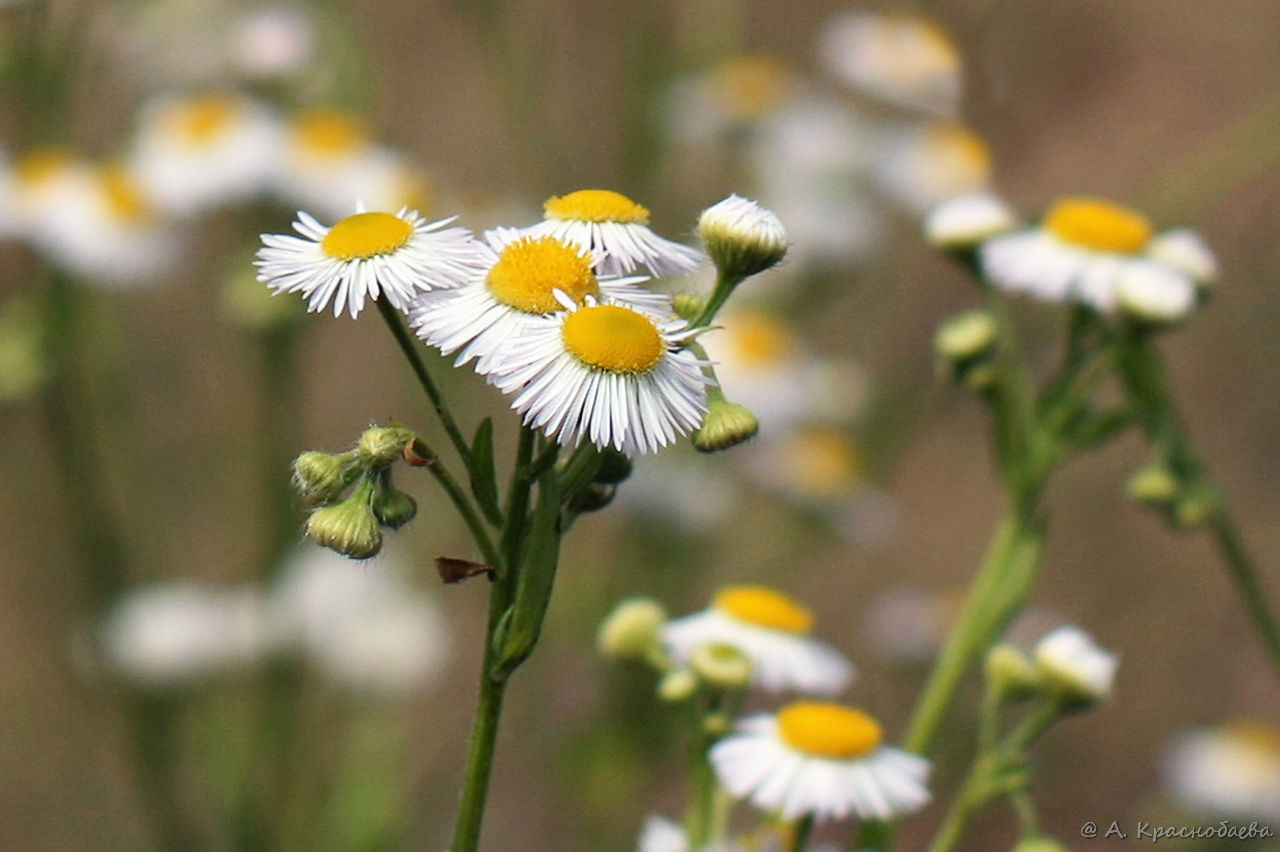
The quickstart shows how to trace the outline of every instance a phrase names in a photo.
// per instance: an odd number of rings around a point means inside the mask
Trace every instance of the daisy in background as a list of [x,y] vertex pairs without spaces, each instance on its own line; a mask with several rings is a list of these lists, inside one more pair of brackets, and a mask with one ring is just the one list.
[[1038,225],[994,237],[981,245],[978,253],[985,276],[998,287],[1014,292],[1025,292],[1048,302],[1081,302],[1106,313],[1118,306],[1142,318],[1145,313],[1155,320],[1180,318],[1190,311],[1201,291],[1217,277],[1216,259],[1195,232],[1185,229],[1156,233],[1147,218],[1122,206],[1091,197],[1066,197],[1053,204]]
[[432,202],[430,185],[425,172],[400,153],[374,142],[370,128],[355,114],[331,108],[317,107],[301,111],[290,120],[284,130],[279,159],[274,163],[276,191],[286,202],[331,218],[341,217],[359,201],[371,209],[430,208]]
[[188,96],[162,96],[143,106],[128,166],[147,198],[162,212],[179,216],[192,216],[222,205],[244,201],[266,189],[279,155],[280,127],[278,118],[267,107],[248,97],[227,90]]
[[861,92],[899,107],[947,117],[954,116],[958,111],[962,90],[960,54],[950,37],[933,21],[925,17],[907,13],[884,13],[860,10],[835,16],[826,23],[818,42],[818,57],[821,67],[836,79]]
[[1164,763],[1165,785],[1190,809],[1207,815],[1280,821],[1280,728],[1253,721],[1239,721],[1225,725],[1185,732],[1177,737],[1167,750]]
[[740,55],[725,59],[699,72],[682,77],[671,86],[665,102],[665,127],[677,143],[685,147],[712,145],[723,142],[732,134],[750,129],[792,98],[800,90],[800,81],[796,75],[775,59],[762,55]]
[[753,683],[770,692],[793,690],[829,696],[842,691],[853,678],[853,665],[836,651],[812,637],[813,612],[779,591],[760,585],[726,586],[716,593],[709,608],[669,622],[660,630],[661,641],[675,660],[686,663],[699,647],[710,644],[729,645],[741,651],[751,662]]
[[859,710],[834,703],[803,701],[784,706],[775,714],[762,714],[739,720],[735,732],[713,745],[708,756],[721,784],[733,797],[749,800],[758,807],[792,821],[811,815],[818,821],[853,817],[883,821],[910,814],[924,807],[931,800],[927,785],[930,763],[920,757],[883,744],[882,728],[874,718]]
[[901,126],[882,130],[877,137],[878,152],[874,159],[873,176],[885,194],[913,215],[922,216],[940,204],[957,197],[986,191],[991,183],[993,167],[990,149],[980,136],[965,126],[951,121],[936,121]]
[[308,311],[322,311],[332,300],[335,317],[346,309],[354,319],[364,307],[366,300],[383,297],[398,310],[407,311],[418,294],[460,286],[483,268],[484,248],[465,227],[446,227],[452,218],[428,222],[406,208],[394,214],[378,211],[366,211],[358,204],[357,212],[326,228],[306,212],[300,212],[293,228],[302,236],[262,234],[263,246],[257,253],[258,278],[276,293],[298,292],[308,300]]
[[535,237],[550,236],[580,247],[594,257],[596,270],[600,275],[623,275],[644,269],[654,276],[684,274],[697,268],[704,256],[698,249],[660,237],[649,228],[650,214],[648,209],[619,193],[610,190],[588,189],[550,198],[544,204],[545,220],[524,230],[527,235]]
[[84,197],[87,188],[92,182],[92,167],[68,150],[55,147],[38,147],[22,153],[3,172],[4,178],[0,188],[3,192],[0,205],[0,233],[23,238],[38,238],[47,225],[78,198]]
[[455,363],[461,365],[475,359],[477,372],[488,375],[494,372],[502,350],[547,316],[563,311],[562,298],[579,305],[588,297],[604,302],[624,304],[666,320],[672,315],[669,297],[634,286],[647,279],[642,276],[623,278],[600,276],[593,270],[597,259],[584,248],[554,237],[532,237],[512,228],[486,231],[482,267],[458,289],[424,294],[417,300],[409,317],[419,336],[448,355],[458,352]]
[[487,380],[506,393],[516,394],[511,406],[524,416],[524,422],[567,446],[587,439],[600,448],[611,447],[629,456],[655,452],[698,427],[707,408],[705,362],[685,346],[695,333],[680,319],[660,320],[642,310],[620,303],[601,303],[588,294],[580,303],[558,290],[554,292],[564,310],[558,314],[532,318],[503,349],[495,353]]

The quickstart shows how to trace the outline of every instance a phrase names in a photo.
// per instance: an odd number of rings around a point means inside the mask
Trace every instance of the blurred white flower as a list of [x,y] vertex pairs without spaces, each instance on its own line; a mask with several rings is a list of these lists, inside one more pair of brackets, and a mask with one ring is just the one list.
[[972,249],[986,240],[1019,227],[1018,217],[1002,199],[989,193],[979,192],[955,197],[931,209],[924,220],[924,230],[926,238],[935,247],[953,250]]
[[923,216],[939,205],[960,196],[986,192],[992,179],[992,158],[986,142],[973,131],[957,123],[942,121],[911,124],[885,130],[878,137],[878,150],[874,164],[874,176],[887,195],[914,215]]
[[110,610],[100,628],[101,648],[107,665],[129,679],[155,686],[171,685],[247,667],[263,659],[271,647],[271,634],[266,604],[256,589],[228,589],[191,581],[175,581],[144,586],[131,591]]
[[254,78],[280,77],[295,74],[307,66],[313,57],[316,38],[314,22],[305,8],[289,4],[263,6],[247,11],[233,20],[227,47],[231,64],[241,73]]
[[1191,810],[1211,816],[1280,820],[1280,729],[1259,723],[1242,721],[1216,727],[1189,731],[1178,736],[1169,746],[1164,759],[1164,778],[1166,786]]
[[1097,646],[1089,635],[1078,627],[1064,626],[1049,633],[1038,642],[1033,653],[1035,663],[1046,684],[1060,693],[1067,699],[1094,702],[1105,700],[1111,696],[1118,659],[1115,654]]
[[288,561],[272,593],[271,606],[277,632],[286,646],[300,649],[317,669],[352,691],[394,695],[422,690],[437,680],[444,670],[451,655],[451,633],[444,615],[435,599],[414,589],[405,579],[393,553],[372,562],[358,565],[322,547],[305,547]]
[[800,81],[777,61],[765,56],[745,55],[727,59],[709,68],[677,80],[668,92],[665,107],[665,126],[677,143],[692,145],[724,142],[731,133],[749,128],[765,118],[796,94]]

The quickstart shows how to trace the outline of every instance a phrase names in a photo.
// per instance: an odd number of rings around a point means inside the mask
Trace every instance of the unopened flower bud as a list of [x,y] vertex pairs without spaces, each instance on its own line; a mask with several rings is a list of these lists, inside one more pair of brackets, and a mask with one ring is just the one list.
[[1181,489],[1181,484],[1175,474],[1164,463],[1158,462],[1140,470],[1131,477],[1125,489],[1131,499],[1144,505],[1161,508],[1169,506],[1177,497]]
[[1017,699],[1033,695],[1041,686],[1041,677],[1033,664],[1022,651],[1011,645],[1002,644],[994,647],[988,652],[984,662],[985,673],[988,682],[1004,696],[1010,699]]
[[732,721],[726,713],[720,712],[713,712],[706,715],[702,721],[702,727],[704,732],[708,735],[714,737],[719,737],[729,732],[732,725]]
[[937,331],[934,340],[935,349],[941,357],[952,363],[969,362],[987,355],[994,349],[997,340],[998,326],[995,320],[989,313],[979,310],[972,310],[963,312],[944,321]]
[[925,219],[924,228],[926,238],[931,245],[946,250],[958,252],[970,251],[986,240],[1012,230],[1018,226],[1017,217],[1005,203],[994,196],[982,192],[953,198],[935,207]]
[[616,486],[592,482],[585,486],[573,496],[568,505],[572,510],[583,513],[598,511],[611,503],[616,493]]
[[374,465],[382,466],[390,464],[399,458],[403,458],[405,448],[417,438],[413,432],[402,427],[393,427],[374,426],[365,430],[358,441],[358,450]]
[[749,659],[737,648],[723,643],[707,643],[696,647],[690,658],[690,666],[701,679],[714,688],[721,690],[736,690],[744,688],[750,682],[751,666]]
[[392,529],[397,529],[408,523],[417,513],[417,504],[409,494],[389,486],[384,488],[373,498],[372,507],[381,524]]
[[677,293],[672,300],[672,307],[675,314],[682,319],[690,322],[700,315],[706,303],[705,299],[700,295],[692,293]]
[[681,667],[668,672],[659,682],[657,689],[657,693],[660,700],[666,703],[678,703],[688,700],[697,692],[699,685],[698,677],[688,668]]
[[1112,692],[1115,673],[1118,663],[1116,655],[1097,646],[1088,634],[1076,627],[1066,626],[1053,631],[1045,636],[1038,642],[1034,652],[1035,664],[1047,690],[1065,700],[1068,704],[1087,706],[1109,698]]
[[733,194],[703,211],[698,224],[699,233],[708,254],[723,277],[740,279],[763,271],[777,264],[785,255],[788,247],[785,229],[776,214],[752,201]]
[[1216,494],[1205,488],[1201,487],[1192,489],[1178,500],[1173,509],[1173,520],[1180,529],[1195,529],[1201,527],[1212,518],[1219,508],[1219,500]]
[[721,399],[711,401],[699,429],[694,432],[691,437],[693,445],[697,450],[707,453],[724,450],[750,439],[757,434],[759,427],[758,419],[749,409],[740,404]]
[[599,462],[593,481],[597,483],[615,485],[624,481],[631,476],[633,464],[630,458],[612,447],[606,447],[600,451]]
[[659,602],[650,598],[632,598],[621,601],[605,619],[597,630],[596,645],[600,653],[606,656],[624,660],[644,660],[658,643],[659,631],[668,618],[667,612]]
[[308,451],[299,455],[293,464],[292,483],[302,503],[307,506],[315,506],[338,499],[359,473],[359,466],[351,464],[351,459],[345,455],[334,455],[317,451]]
[[314,510],[307,521],[307,534],[318,543],[352,559],[367,559],[377,554],[382,548],[381,525],[371,505],[373,493],[373,482],[366,478],[346,500]]

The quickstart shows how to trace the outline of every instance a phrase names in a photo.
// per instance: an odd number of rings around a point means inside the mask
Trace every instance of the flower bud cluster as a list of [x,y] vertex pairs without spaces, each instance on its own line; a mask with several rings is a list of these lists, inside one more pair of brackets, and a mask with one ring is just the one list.
[[1097,646],[1089,635],[1077,627],[1065,626],[1052,631],[1041,638],[1029,656],[1012,645],[998,644],[989,651],[984,662],[985,675],[989,686],[1007,703],[1040,695],[1054,701],[1066,709],[1081,709],[1109,699],[1112,693],[1118,659],[1115,654]]
[[1202,526],[1209,521],[1220,508],[1220,499],[1217,493],[1194,476],[1181,473],[1174,465],[1159,459],[1131,476],[1127,488],[1128,495],[1136,502],[1164,513],[1169,523],[1180,529],[1194,529]]
[[312,511],[305,526],[307,534],[318,543],[352,559],[369,559],[381,551],[383,528],[397,529],[406,524],[416,515],[417,507],[412,497],[396,488],[392,481],[391,468],[397,459],[404,458],[415,464],[420,455],[416,434],[400,426],[374,426],[366,430],[352,450],[337,454],[309,451],[298,456],[293,465],[293,483],[302,503]]
[[935,334],[934,345],[939,358],[939,372],[946,378],[975,391],[981,391],[990,386],[995,376],[993,362],[999,343],[999,329],[995,318],[984,310],[969,310],[954,316],[943,322]]

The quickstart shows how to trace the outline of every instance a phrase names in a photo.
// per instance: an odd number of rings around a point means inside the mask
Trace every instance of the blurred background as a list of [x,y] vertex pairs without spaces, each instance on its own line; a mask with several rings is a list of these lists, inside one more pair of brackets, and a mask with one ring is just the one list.
[[[1222,262],[1221,285],[1206,309],[1162,342],[1189,429],[1225,492],[1280,607],[1279,304],[1270,291],[1280,274],[1280,5],[1241,0],[1208,3],[957,0],[912,4],[825,2],[316,2],[14,2],[0,7],[0,141],[5,149],[0,254],[0,849],[445,849],[451,833],[484,630],[484,581],[440,586],[434,556],[478,557],[430,479],[413,470],[398,477],[421,511],[377,561],[347,564],[304,541],[287,465],[303,449],[345,450],[369,423],[396,420],[440,438],[380,320],[311,315],[252,281],[259,232],[286,233],[298,208],[330,223],[362,196],[372,207],[409,203],[472,228],[532,224],[546,198],[583,188],[616,188],[648,207],[660,234],[689,241],[700,209],[734,191],[777,210],[795,246],[786,265],[746,284],[719,342],[729,394],[756,407],[764,426],[757,442],[711,458],[680,448],[642,461],[612,507],[580,520],[568,538],[543,643],[509,689],[483,846],[525,852],[630,849],[646,813],[678,816],[685,804],[685,737],[645,672],[622,670],[594,654],[594,628],[620,597],[653,594],[676,615],[699,610],[723,583],[767,582],[815,609],[818,635],[856,660],[862,675],[847,696],[898,733],[1001,509],[981,406],[937,378],[931,339],[939,320],[976,303],[971,281],[918,236],[921,213],[956,193],[990,187],[1032,217],[1061,194],[1093,194],[1143,209],[1158,227],[1197,227]],[[1276,731],[1280,693],[1210,543],[1172,530],[1123,498],[1125,481],[1147,458],[1135,433],[1068,466],[1051,486],[1049,548],[1033,607],[1013,632],[1024,643],[1059,623],[1076,622],[1122,657],[1116,700],[1054,729],[1038,749],[1034,793],[1049,830],[1075,848],[1083,821],[1209,822],[1221,812],[1178,793],[1171,751],[1190,732],[1252,718]],[[430,354],[467,424],[494,413],[504,453],[517,422],[496,392]],[[959,706],[936,774],[939,791],[950,790],[969,750],[977,685]],[[1061,312],[1027,303],[1019,310],[1036,364],[1056,358]],[[1016,838],[1010,813],[993,806],[965,849],[1006,849]],[[942,813],[936,806],[907,823],[902,848],[921,847]],[[915,23],[882,44],[876,12]]]

